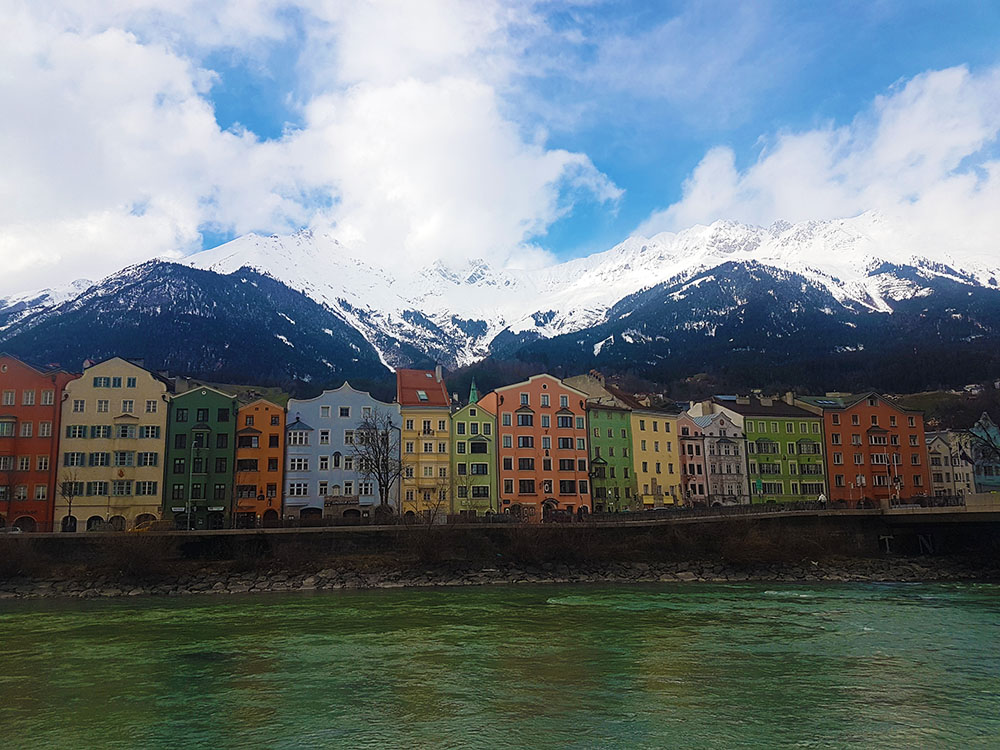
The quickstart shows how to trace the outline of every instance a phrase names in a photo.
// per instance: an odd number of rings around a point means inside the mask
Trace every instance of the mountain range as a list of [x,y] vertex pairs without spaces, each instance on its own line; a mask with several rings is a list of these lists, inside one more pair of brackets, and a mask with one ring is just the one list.
[[321,385],[349,378],[386,378],[394,367],[435,363],[487,373],[491,363],[520,360],[571,373],[593,367],[666,383],[704,372],[732,386],[877,387],[894,390],[984,380],[1000,370],[1000,249],[975,253],[924,247],[907,229],[875,212],[847,219],[758,227],[726,221],[646,238],[634,236],[607,251],[534,270],[502,269],[476,257],[458,265],[435,262],[413,271],[403,258],[390,266],[376,263],[331,235],[302,231],[286,236],[247,235],[179,261],[157,260],[131,267],[97,282],[79,281],[67,287],[0,298],[0,348],[32,361],[78,367],[81,360],[117,354],[142,357],[150,364],[199,377],[248,382],[304,382]]

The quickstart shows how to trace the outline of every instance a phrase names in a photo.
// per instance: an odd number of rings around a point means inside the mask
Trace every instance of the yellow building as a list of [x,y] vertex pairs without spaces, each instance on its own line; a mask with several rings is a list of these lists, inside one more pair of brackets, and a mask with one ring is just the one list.
[[66,532],[89,530],[127,530],[142,522],[159,519],[161,514],[169,392],[169,381],[127,360],[116,357],[85,368],[83,376],[69,383],[64,391],[54,514],[56,526]]
[[403,369],[397,370],[397,402],[400,407],[402,426],[400,441],[403,474],[400,487],[401,514],[420,516],[431,522],[443,522],[451,510],[450,451],[451,405],[439,366],[433,371]]
[[675,504],[682,496],[680,453],[677,437],[677,425],[678,415],[637,404],[631,412],[634,469],[637,485],[637,492],[644,507],[652,507]]

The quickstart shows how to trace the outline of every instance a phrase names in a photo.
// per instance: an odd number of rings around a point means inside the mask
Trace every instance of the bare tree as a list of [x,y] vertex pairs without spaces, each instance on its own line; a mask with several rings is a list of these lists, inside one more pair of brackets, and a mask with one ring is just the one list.
[[979,419],[966,433],[969,437],[969,441],[974,452],[973,459],[992,461],[1000,461],[1000,429],[985,411]]
[[390,502],[393,490],[401,481],[404,470],[400,447],[400,425],[396,424],[392,412],[373,408],[360,422],[355,431],[352,447],[358,471],[365,479],[376,483],[379,499],[378,515],[392,514],[392,509]]
[[[73,517],[73,504],[75,499],[83,494],[78,477],[77,472],[71,468],[65,468],[63,473],[57,486],[57,491],[59,495],[67,504],[67,509],[66,516]],[[61,519],[53,519],[54,524]],[[66,530],[59,526],[60,530]],[[76,531],[75,525],[72,531]]]

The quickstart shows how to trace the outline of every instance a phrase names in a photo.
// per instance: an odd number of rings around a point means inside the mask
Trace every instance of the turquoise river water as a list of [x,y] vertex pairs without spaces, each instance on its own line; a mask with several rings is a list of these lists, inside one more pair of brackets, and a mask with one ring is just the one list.
[[0,602],[0,748],[241,748],[1000,748],[1000,587],[986,584],[924,585],[682,585],[490,587],[129,600]]

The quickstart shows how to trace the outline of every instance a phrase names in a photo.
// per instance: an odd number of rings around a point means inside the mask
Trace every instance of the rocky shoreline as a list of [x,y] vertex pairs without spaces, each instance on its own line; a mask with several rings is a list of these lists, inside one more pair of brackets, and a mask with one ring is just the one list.
[[784,583],[853,582],[889,582],[1000,581],[1000,563],[954,558],[931,558],[923,557],[807,561],[799,563],[729,564],[716,561],[695,561],[668,563],[622,562],[576,566],[547,563],[536,565],[498,565],[494,567],[450,565],[428,567],[369,569],[352,566],[319,568],[308,572],[290,572],[278,569],[247,571],[218,570],[207,567],[185,574],[163,577],[154,581],[141,581],[116,575],[94,575],[81,579],[37,579],[17,578],[0,581],[0,599],[83,598],[87,599],[144,596],[179,596],[203,594],[238,594],[301,591],[349,590],[494,585],[596,583],[677,583],[779,582]]

